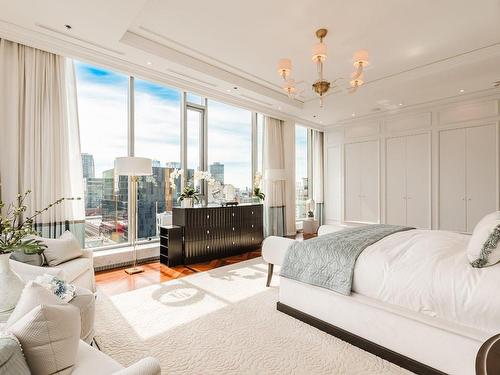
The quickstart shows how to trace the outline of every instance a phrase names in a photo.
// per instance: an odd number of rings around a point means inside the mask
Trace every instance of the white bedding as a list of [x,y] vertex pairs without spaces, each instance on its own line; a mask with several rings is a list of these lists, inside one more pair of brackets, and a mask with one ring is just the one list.
[[411,230],[394,234],[366,248],[358,258],[354,271],[353,292],[415,311],[449,320],[493,334],[500,332],[500,265],[479,269],[470,267],[466,253],[466,249],[470,236],[443,231]]

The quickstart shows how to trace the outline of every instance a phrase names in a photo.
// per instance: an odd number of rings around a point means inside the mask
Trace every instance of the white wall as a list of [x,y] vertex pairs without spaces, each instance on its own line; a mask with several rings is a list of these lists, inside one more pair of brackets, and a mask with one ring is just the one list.
[[496,147],[493,164],[495,168],[495,186],[484,187],[487,190],[496,189],[496,206],[492,209],[500,209],[500,187],[499,183],[500,169],[499,151],[500,115],[500,90],[491,90],[480,95],[450,99],[425,105],[348,121],[328,128],[326,132],[325,163],[325,223],[346,222],[345,207],[345,145],[349,143],[369,141],[375,141],[379,143],[379,153],[378,158],[379,168],[379,205],[378,222],[382,223],[386,222],[386,183],[387,179],[386,170],[386,139],[395,137],[428,134],[431,144],[430,155],[426,155],[430,161],[430,196],[425,203],[429,205],[429,219],[432,229],[439,229],[439,217],[447,213],[439,213],[440,175],[439,167],[440,141],[440,134],[446,130],[492,125],[496,130],[495,138]]

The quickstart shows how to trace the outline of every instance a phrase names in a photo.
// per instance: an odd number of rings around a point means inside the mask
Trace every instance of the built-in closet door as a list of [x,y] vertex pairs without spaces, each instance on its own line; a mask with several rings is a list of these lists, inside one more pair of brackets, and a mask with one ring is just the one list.
[[497,188],[498,169],[497,132],[496,125],[481,126],[442,131],[440,135],[440,158],[439,217],[440,229],[471,233],[477,223],[484,215],[497,210]]
[[344,208],[344,216],[346,221],[365,222],[370,222],[374,223],[379,221],[379,182],[378,178],[379,174],[379,153],[377,140],[357,143],[345,144],[345,187],[344,195],[345,199]]
[[353,143],[349,144],[345,144],[345,180],[344,195],[345,199],[344,208],[346,221],[361,221],[361,153],[360,151],[361,147],[359,143]]
[[455,129],[440,132],[439,153],[439,228],[443,230],[450,230],[464,232],[466,231],[466,200],[465,182],[466,176],[465,172],[466,158],[466,129]]
[[482,217],[496,209],[497,191],[497,161],[496,152],[497,134],[495,125],[475,127],[466,129],[466,172],[467,220],[467,232],[471,233],[478,222]]
[[379,222],[379,150],[377,141],[361,142],[361,149],[361,213],[362,221],[365,222],[374,223]]
[[430,201],[431,197],[430,184],[430,159],[431,155],[429,134],[420,134],[406,137],[406,209],[406,225],[413,227],[427,229],[431,229],[430,214]]
[[391,224],[406,225],[419,228],[430,228],[430,140],[427,134],[414,135],[387,139],[386,144],[386,223]]
[[398,137],[396,138],[390,138],[386,140],[386,224],[402,225],[406,224],[406,141],[405,137]]

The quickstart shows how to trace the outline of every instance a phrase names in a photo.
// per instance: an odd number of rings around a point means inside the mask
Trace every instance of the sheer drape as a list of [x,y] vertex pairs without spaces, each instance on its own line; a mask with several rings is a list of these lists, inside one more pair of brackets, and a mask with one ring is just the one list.
[[282,121],[271,117],[266,117],[264,129],[263,165],[264,171],[264,192],[266,196],[264,203],[264,216],[265,236],[275,235],[283,237],[286,233],[286,199],[285,182],[286,178],[284,148],[284,125]]
[[312,156],[313,198],[316,204],[315,211],[315,216],[321,226],[324,222],[324,152],[324,133],[320,131],[314,130],[312,132]]
[[84,221],[83,185],[80,149],[75,78],[72,61],[57,55],[5,40],[0,38],[0,175],[2,200],[9,202],[15,199],[17,193],[22,193],[28,189],[32,191],[28,203],[29,208],[28,215],[63,197],[83,198],[76,201],[67,201],[43,214],[40,223],[80,222]]

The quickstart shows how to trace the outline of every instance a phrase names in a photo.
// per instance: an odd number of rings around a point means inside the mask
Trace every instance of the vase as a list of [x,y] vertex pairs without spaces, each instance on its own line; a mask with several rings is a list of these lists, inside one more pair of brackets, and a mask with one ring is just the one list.
[[0,321],[6,321],[14,309],[24,287],[24,284],[20,278],[10,269],[9,261],[10,253],[5,254],[0,254]]
[[184,198],[181,202],[181,206],[184,208],[192,208],[193,206],[193,198]]

